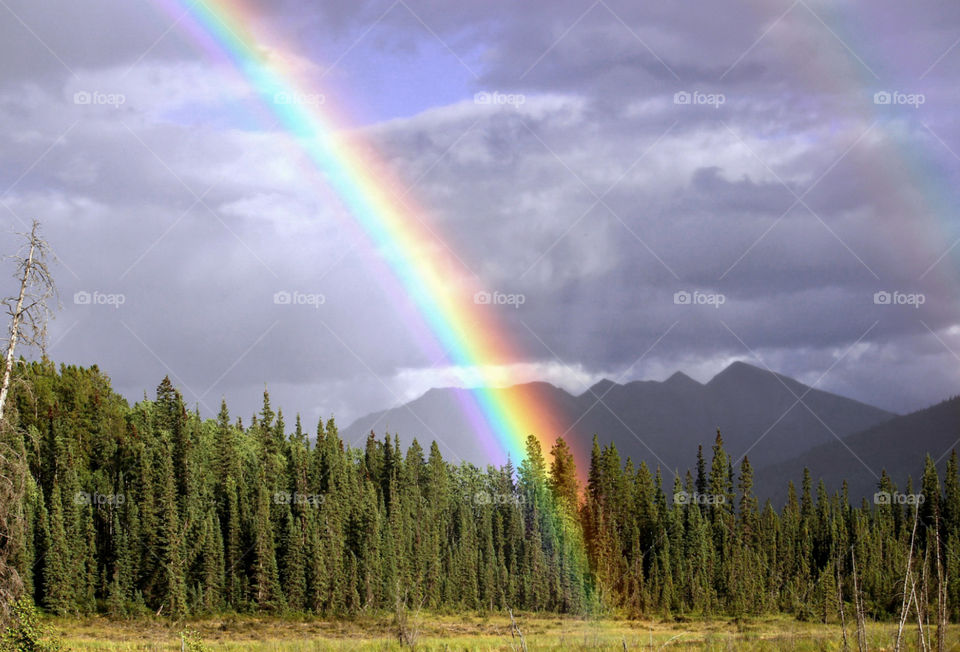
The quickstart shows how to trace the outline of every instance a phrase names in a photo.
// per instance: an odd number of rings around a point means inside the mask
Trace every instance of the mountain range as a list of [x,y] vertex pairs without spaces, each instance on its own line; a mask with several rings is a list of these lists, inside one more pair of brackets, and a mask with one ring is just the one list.
[[815,481],[822,479],[831,492],[839,490],[846,479],[852,500],[870,496],[875,490],[882,471],[886,471],[902,491],[908,478],[913,478],[914,486],[918,488],[927,453],[933,459],[942,475],[950,451],[960,444],[960,397],[954,397],[931,407],[891,419],[845,438],[816,446],[793,458],[760,469],[755,476],[755,485],[778,506],[786,497],[786,479],[793,480],[799,491],[803,468],[809,468]]
[[[704,384],[679,371],[664,381],[635,381],[623,384],[604,379],[577,396],[547,383],[538,382],[493,390],[498,399],[523,397],[549,406],[558,430],[553,436],[563,434],[575,450],[588,451],[594,432],[603,444],[615,443],[623,459],[644,460],[653,468],[659,466],[670,479],[674,470],[682,474],[695,465],[697,446],[702,445],[708,460],[717,429],[721,430],[727,452],[738,462],[746,454],[755,470],[757,494],[780,502],[785,497],[788,478],[799,484],[804,466],[810,468],[814,478],[822,477],[832,491],[847,478],[852,496],[872,494],[881,469],[886,469],[899,484],[910,474],[916,479],[927,451],[938,459],[960,438],[960,397],[903,417],[846,397],[812,388],[794,379],[741,362],[735,362]],[[461,406],[469,390],[454,388],[432,389],[409,403],[362,417],[341,432],[346,440],[359,445],[369,432],[397,434],[406,445],[415,437],[422,443],[437,440],[446,459],[485,465],[489,460]]]

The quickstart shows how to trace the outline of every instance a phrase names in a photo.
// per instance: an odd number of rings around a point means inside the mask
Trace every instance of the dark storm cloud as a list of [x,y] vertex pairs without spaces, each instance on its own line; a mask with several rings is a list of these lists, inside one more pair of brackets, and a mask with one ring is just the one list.
[[[280,34],[341,92],[392,106],[388,63],[394,56],[414,78],[456,69],[457,79],[420,79],[428,111],[364,127],[367,136],[460,258],[489,290],[525,295],[521,308],[492,308],[526,357],[547,378],[578,392],[599,375],[662,376],[682,367],[704,379],[735,357],[764,364],[812,383],[833,367],[820,385],[899,411],[919,407],[956,391],[960,333],[955,278],[958,248],[929,270],[960,232],[933,214],[960,170],[955,101],[960,11],[940,3],[878,3],[841,31],[836,7],[819,1],[754,10],[721,2],[690,8],[629,3],[290,2],[250,4],[273,34]],[[416,309],[309,163],[241,82],[199,54],[153,3],[103,2],[43,11],[36,3],[13,2],[0,26],[0,189],[4,219],[12,226],[39,215],[60,254],[64,309],[56,321],[54,358],[101,365],[128,396],[135,399],[169,373],[203,411],[215,410],[222,394],[246,418],[267,381],[280,405],[303,411],[308,423],[334,412],[345,418],[397,403],[447,378],[435,343],[417,341],[426,329]],[[928,101],[919,109],[875,106],[873,91],[925,92]],[[923,306],[876,304],[876,292],[924,294]],[[117,106],[76,104],[75,93],[122,94]],[[676,104],[675,93],[723,94],[721,104]],[[723,295],[722,306],[677,304],[675,294]],[[456,103],[434,101],[431,86],[469,89]],[[472,92],[518,94],[513,103],[476,104]],[[74,294],[114,297],[113,304],[75,304]],[[283,293],[303,298],[299,305],[282,303]]]

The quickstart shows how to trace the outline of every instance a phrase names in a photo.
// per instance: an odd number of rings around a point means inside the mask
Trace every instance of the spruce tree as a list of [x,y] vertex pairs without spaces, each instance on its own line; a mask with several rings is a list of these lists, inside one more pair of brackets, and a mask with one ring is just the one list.
[[551,449],[552,460],[550,470],[550,488],[557,503],[569,510],[575,510],[579,501],[579,486],[577,476],[576,463],[572,452],[563,437],[559,437]]
[[63,615],[74,612],[76,608],[76,596],[74,592],[74,571],[71,552],[68,545],[62,505],[62,498],[59,485],[55,480],[51,494],[49,540],[46,545],[47,552],[44,576],[45,580],[44,592],[45,598],[44,606],[56,614]]

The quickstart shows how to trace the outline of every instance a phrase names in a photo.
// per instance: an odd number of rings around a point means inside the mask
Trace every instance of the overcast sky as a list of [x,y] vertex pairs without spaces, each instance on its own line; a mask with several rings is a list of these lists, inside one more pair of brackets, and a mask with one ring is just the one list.
[[[484,288],[525,296],[523,306],[489,306],[521,354],[510,371],[517,382],[545,379],[578,394],[598,379],[662,379],[681,369],[702,382],[738,358],[897,412],[920,408],[958,393],[960,386],[960,222],[957,217],[960,159],[960,5],[939,0],[645,3],[615,0],[491,2],[262,0],[248,4],[251,30],[288,62],[409,189],[409,195]],[[31,218],[39,218],[62,263],[56,269],[63,305],[51,329],[51,357],[60,362],[99,365],[131,401],[150,394],[166,373],[206,415],[226,397],[234,413],[248,419],[267,383],[275,404],[309,421],[334,414],[344,423],[458,378],[407,323],[408,300],[377,270],[380,253],[355,231],[336,196],[242,76],[194,42],[180,17],[153,0],[0,0],[0,246],[7,252]],[[285,290],[324,296],[320,306],[275,305],[274,294]]]

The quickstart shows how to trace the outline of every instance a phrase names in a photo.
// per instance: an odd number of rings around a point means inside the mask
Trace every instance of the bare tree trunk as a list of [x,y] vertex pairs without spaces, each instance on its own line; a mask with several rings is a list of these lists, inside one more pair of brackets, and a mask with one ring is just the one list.
[[0,388],[0,422],[4,416],[4,410],[9,390],[16,346],[19,337],[21,322],[23,318],[23,305],[29,282],[34,261],[36,246],[34,239],[38,225],[35,221],[31,233],[29,250],[20,280],[19,293],[13,310],[9,333],[8,347],[6,352],[2,384]]
[[854,547],[851,547],[852,568],[854,588],[854,598],[857,620],[857,639],[859,652],[867,652],[868,649],[866,640],[864,611],[862,601],[860,584],[858,583],[856,560]]
[[507,609],[510,616],[512,628],[511,631],[512,637],[519,637],[522,651],[527,652],[527,647],[525,639],[514,618],[512,611],[512,609]]
[[915,506],[915,517],[910,541],[910,545],[904,578],[903,597],[901,612],[899,622],[898,631],[895,644],[895,652],[899,652],[901,649],[903,631],[908,613],[910,595],[908,592],[908,583],[912,583],[912,577],[911,573],[914,544],[919,512],[919,508]]
[[29,472],[26,461],[23,438],[11,425],[10,410],[7,406],[13,381],[16,345],[35,345],[44,350],[46,335],[46,324],[51,314],[46,301],[57,292],[48,267],[48,257],[53,257],[47,244],[40,236],[38,222],[34,221],[30,232],[24,235],[24,245],[13,258],[18,262],[15,276],[19,286],[18,295],[2,300],[10,319],[6,350],[3,359],[3,373],[0,382],[0,627],[10,614],[10,607],[24,588],[18,570],[11,561],[24,536],[23,529],[22,501]]
[[4,420],[11,382],[17,344],[34,345],[45,351],[47,321],[52,317],[46,301],[56,295],[56,287],[48,265],[53,256],[48,243],[40,236],[40,223],[34,219],[30,232],[23,234],[25,244],[20,253],[12,257],[18,262],[16,277],[19,283],[19,291],[16,297],[9,297],[3,300],[10,318],[7,346],[4,358],[3,378],[0,384],[0,423]]
[[911,589],[911,597],[916,610],[918,630],[918,647],[925,652],[928,650],[925,639],[922,612],[917,594],[915,582],[912,582]]
[[945,652],[945,639],[947,620],[947,609],[946,578],[941,559],[939,527],[939,512],[935,517],[935,539],[936,543],[935,547],[937,576],[937,652]]
[[842,579],[840,571],[840,558],[838,554],[836,558],[835,563],[837,595],[837,600],[843,640],[843,649],[848,651],[849,645],[847,635],[845,619],[844,607],[842,589]]
[[420,635],[420,624],[419,617],[425,597],[422,597],[414,616],[414,623],[410,623],[407,603],[407,599],[409,592],[406,590],[401,591],[399,579],[396,583],[396,613],[398,636],[399,643],[401,647],[410,647],[412,650],[416,648]]

